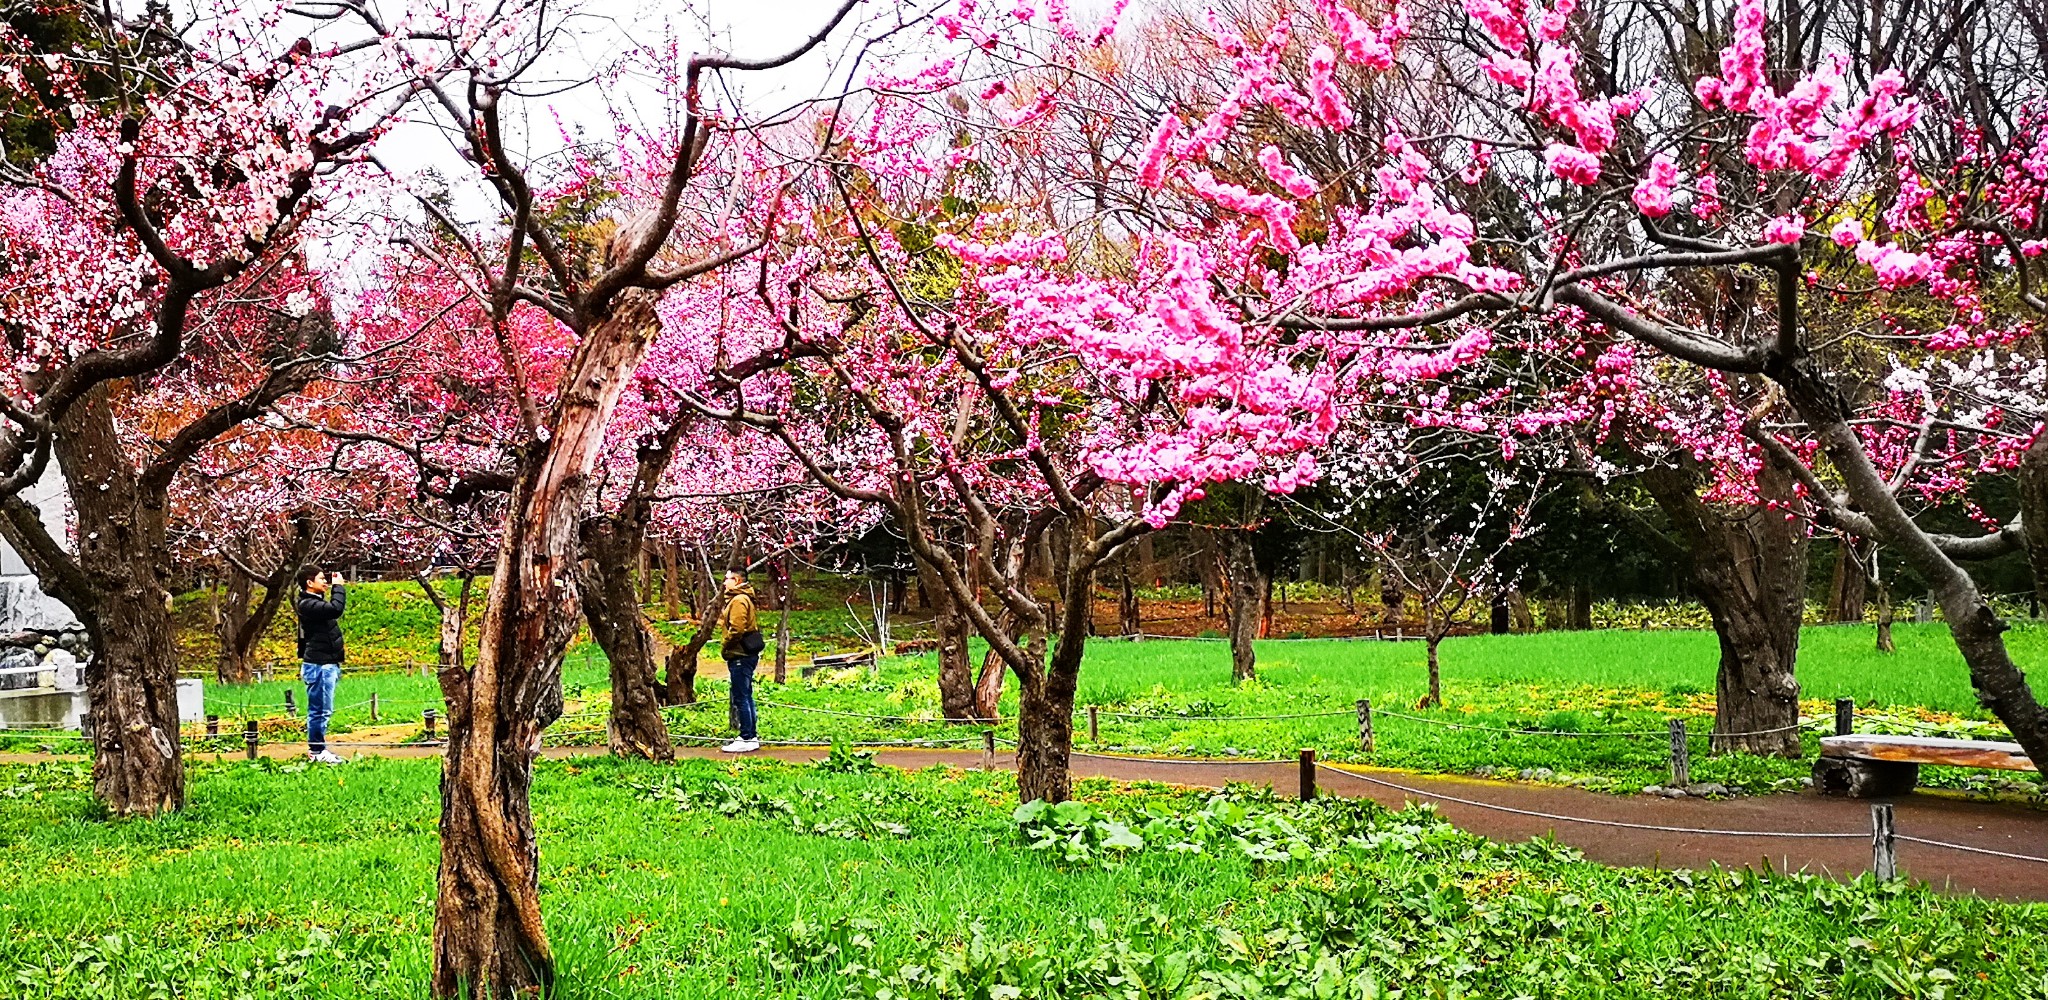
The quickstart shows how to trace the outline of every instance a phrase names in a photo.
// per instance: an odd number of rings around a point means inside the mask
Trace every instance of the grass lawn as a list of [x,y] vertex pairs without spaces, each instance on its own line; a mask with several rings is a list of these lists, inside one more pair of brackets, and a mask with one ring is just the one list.
[[[904,774],[843,757],[826,765],[695,761],[664,767],[603,759],[541,762],[534,796],[542,846],[543,907],[569,997],[695,998],[1366,997],[2041,997],[2048,994],[2048,907],[1945,897],[1920,888],[1791,876],[1605,869],[1549,842],[1499,845],[1456,831],[1424,809],[1391,814],[1367,802],[1327,799],[1304,805],[1245,791],[1218,797],[1087,780],[1077,804],[1015,820],[1010,777],[940,769]],[[424,992],[436,851],[436,762],[380,760],[329,769],[261,762],[195,765],[190,809],[160,820],[107,823],[96,817],[78,764],[0,766],[0,996],[46,998],[418,997]]]
[[[1094,641],[1089,647],[1076,704],[1101,707],[1099,740],[1088,741],[1084,715],[1076,720],[1076,743],[1084,748],[1171,755],[1282,757],[1311,746],[1327,757],[1422,770],[1517,774],[1548,768],[1547,780],[1566,780],[1593,788],[1631,791],[1668,779],[1668,720],[1683,717],[1695,734],[1693,779],[1754,791],[1793,787],[1807,774],[1811,762],[1707,753],[1718,648],[1711,632],[1601,631],[1452,639],[1441,648],[1447,707],[1422,713],[1413,708],[1427,687],[1421,644],[1330,640],[1261,643],[1258,681],[1233,686],[1225,644],[1199,641]],[[1983,736],[2004,735],[1975,701],[1945,625],[1897,626],[1898,653],[1876,654],[1867,628],[1829,626],[1806,629],[1800,663],[1809,716],[1831,719],[1835,696],[1856,697],[1864,730],[1910,731],[1917,724]],[[962,738],[960,729],[940,722],[934,656],[886,659],[878,675],[851,669],[761,690],[767,737],[793,740]],[[1928,784],[2040,796],[2043,786],[2032,776],[1942,768],[1925,772]],[[2027,625],[2008,634],[2021,663],[2048,660],[2048,629]],[[1353,705],[1368,697],[1377,711],[1375,753],[1360,750]],[[678,714],[682,730],[707,736],[724,733],[722,712]],[[930,720],[905,724],[803,712],[784,705]],[[1451,728],[1445,722],[1496,729],[1624,734],[1604,737],[1570,737]],[[1243,721],[1227,716],[1338,713],[1318,718]],[[706,681],[699,690],[707,700],[724,698],[723,684]],[[1014,718],[1014,694],[1005,694],[1005,717]],[[1124,720],[1111,712],[1170,718]],[[1818,747],[1815,733],[1806,737],[1809,755]]]
[[[1450,639],[1441,648],[1447,707],[1427,712],[1414,710],[1426,684],[1421,643],[1321,640],[1262,642],[1257,682],[1231,685],[1226,644],[1201,640],[1092,641],[1076,702],[1103,709],[1099,739],[1089,740],[1083,716],[1076,719],[1076,741],[1084,749],[1172,755],[1282,757],[1311,746],[1327,757],[1429,771],[1517,775],[1626,792],[1668,780],[1668,720],[1684,717],[1695,735],[1693,778],[1755,792],[1796,787],[1810,762],[1707,753],[1718,645],[1711,632],[1606,630]],[[1864,730],[1907,732],[1920,725],[1976,736],[2005,735],[1977,704],[1945,624],[1897,625],[1897,653],[1878,654],[1866,626],[1816,626],[1804,630],[1799,668],[1809,717],[1830,718],[1835,697],[1856,698]],[[768,683],[769,663],[761,667],[763,734],[773,741],[977,740],[975,731],[941,723],[934,654],[886,658],[878,672],[848,668],[801,681],[794,666],[808,659],[801,643],[786,686]],[[340,739],[368,724],[367,697],[378,692],[384,721],[418,723],[421,708],[439,705],[432,677],[352,668],[341,681],[335,732]],[[261,716],[265,740],[301,740],[302,722],[281,715],[285,690],[301,692],[294,674],[251,686],[208,686],[208,707],[233,731],[247,715]],[[396,584],[357,588],[381,601],[352,623],[351,649],[375,649],[395,628],[396,609],[426,602]],[[583,642],[571,649],[564,673],[571,709],[603,710],[609,680],[601,653]],[[2033,775],[1938,768],[1923,775],[1933,785],[2044,798],[2044,785]],[[725,739],[722,681],[700,680],[701,710],[671,710],[676,731],[707,741]],[[2007,636],[2021,665],[2048,661],[2048,626],[2021,622]],[[1371,698],[1377,713],[1375,753],[1361,751],[1352,708],[1359,698]],[[590,718],[561,722],[560,742],[599,742]],[[1227,716],[1325,713],[1312,719],[1236,720]],[[828,630],[830,611],[810,611],[798,625]],[[36,737],[0,737],[0,749],[33,749]],[[826,712],[908,717],[910,723]],[[1004,716],[1014,720],[1014,693],[1005,695]],[[819,649],[834,645],[828,635],[809,637]],[[230,734],[219,747],[239,748],[239,736]],[[1618,734],[1565,737],[1543,732]],[[1125,719],[1118,712],[1164,719]]]

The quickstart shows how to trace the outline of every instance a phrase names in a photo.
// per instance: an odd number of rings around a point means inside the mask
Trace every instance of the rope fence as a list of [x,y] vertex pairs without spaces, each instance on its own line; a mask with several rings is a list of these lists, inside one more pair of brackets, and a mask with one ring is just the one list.
[[1752,837],[1777,837],[1799,839],[1860,839],[1870,835],[1862,832],[1835,833],[1831,832],[1767,831],[1680,827],[1588,818],[1523,809],[1413,788],[1360,773],[1316,762],[1315,768],[1424,798],[1447,801],[1490,810],[1552,821],[1617,828],[1707,836]]

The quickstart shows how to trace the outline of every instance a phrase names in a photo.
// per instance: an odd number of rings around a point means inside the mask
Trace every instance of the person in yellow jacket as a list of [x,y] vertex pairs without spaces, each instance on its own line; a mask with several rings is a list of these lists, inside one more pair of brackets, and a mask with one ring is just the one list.
[[732,713],[739,730],[738,738],[724,745],[722,751],[732,753],[752,752],[760,748],[753,691],[754,674],[765,643],[758,624],[752,589],[742,571],[729,569],[724,578],[725,607],[719,619],[724,636],[720,652],[728,667]]

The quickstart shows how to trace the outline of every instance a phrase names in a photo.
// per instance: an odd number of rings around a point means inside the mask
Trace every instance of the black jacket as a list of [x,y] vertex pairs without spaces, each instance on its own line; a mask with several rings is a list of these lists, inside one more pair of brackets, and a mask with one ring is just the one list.
[[294,606],[299,622],[299,655],[302,662],[317,664],[339,664],[344,662],[345,653],[342,633],[338,621],[344,612],[346,603],[345,587],[334,584],[324,598],[303,589],[295,600]]

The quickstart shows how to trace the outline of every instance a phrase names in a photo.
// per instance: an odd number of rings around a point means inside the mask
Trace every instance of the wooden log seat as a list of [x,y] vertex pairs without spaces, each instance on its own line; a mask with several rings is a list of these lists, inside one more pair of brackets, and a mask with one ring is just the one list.
[[1938,765],[2030,771],[2039,770],[2016,743],[1920,736],[1858,734],[1823,737],[1813,773],[1815,789],[1822,794],[1855,797],[1881,797],[1907,794],[1916,786],[1920,765]]

